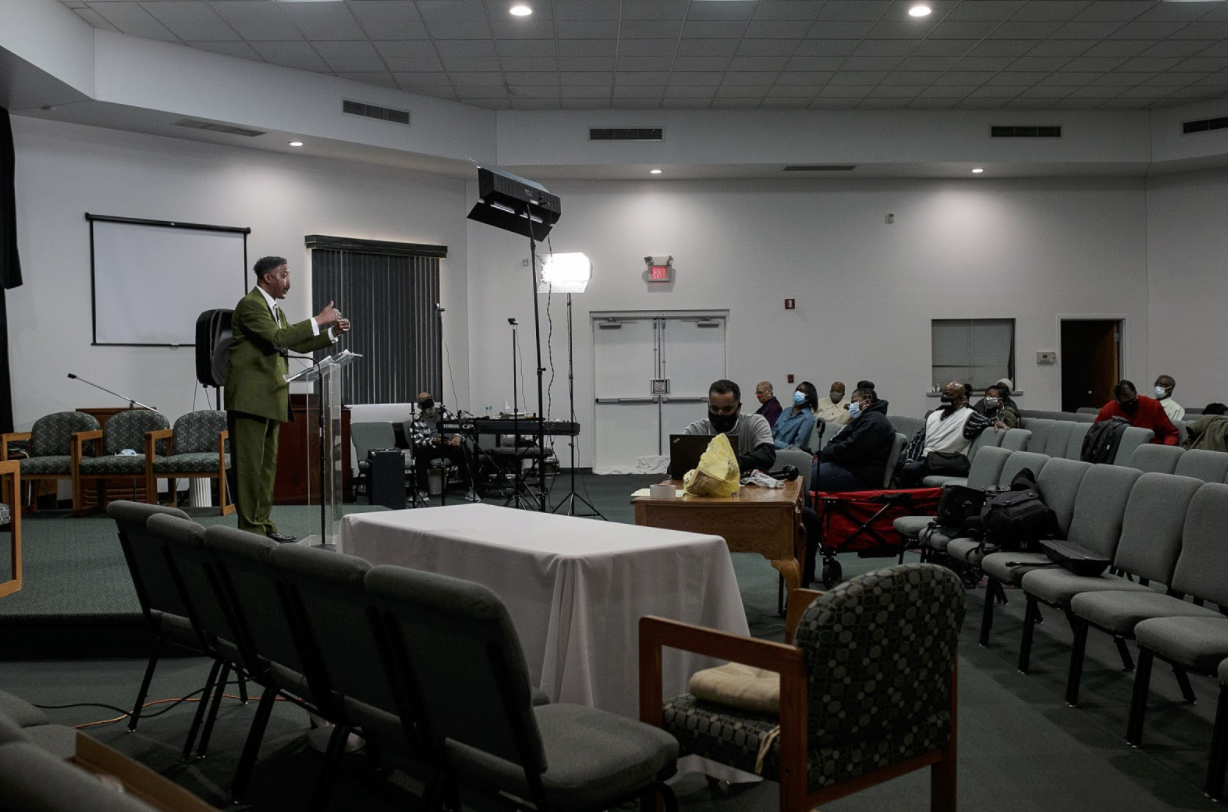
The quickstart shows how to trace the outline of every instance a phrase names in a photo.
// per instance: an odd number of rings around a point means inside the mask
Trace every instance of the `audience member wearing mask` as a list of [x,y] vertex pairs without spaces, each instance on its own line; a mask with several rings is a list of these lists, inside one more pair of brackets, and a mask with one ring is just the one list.
[[1152,444],[1177,445],[1179,438],[1179,432],[1172,423],[1158,400],[1138,394],[1135,386],[1130,380],[1122,380],[1114,387],[1114,399],[1102,407],[1094,422],[1103,422],[1118,416],[1125,419],[1133,426],[1152,430],[1154,434]]
[[1020,411],[1020,407],[1013,399],[1013,382],[1008,378],[1004,377],[999,379],[992,385],[999,390],[1003,404],[1011,409],[1018,415]]
[[1185,415],[1185,409],[1172,398],[1175,387],[1175,379],[1166,375],[1161,375],[1155,380],[1154,389],[1155,397],[1161,404],[1170,421],[1176,421],[1183,420]]
[[736,437],[732,444],[737,457],[740,470],[743,475],[757,469],[769,472],[775,462],[776,455],[771,428],[762,414],[745,415],[741,413],[740,387],[730,380],[721,379],[711,384],[708,395],[708,416],[687,426],[682,433],[690,435],[712,435],[722,433]]
[[844,382],[836,381],[831,384],[829,392],[826,397],[819,399],[815,410],[818,418],[829,424],[842,425],[849,423],[851,419],[848,413],[849,402],[845,402],[846,388]]
[[774,394],[774,389],[771,383],[767,381],[762,381],[757,386],[755,392],[758,401],[761,405],[755,414],[765,417],[770,427],[774,428],[783,410],[782,406]]
[[413,436],[409,439],[413,446],[417,485],[420,497],[426,502],[429,471],[432,460],[445,459],[458,468],[463,481],[468,484],[465,500],[473,502],[481,501],[472,485],[467,450],[460,435],[442,436],[439,431],[439,422],[454,420],[451,412],[433,400],[431,393],[423,391],[417,395],[418,414],[412,419],[410,431]]
[[973,408],[978,415],[992,419],[995,423],[1001,423],[1006,428],[1015,428],[1020,426],[1021,420],[1016,410],[1006,403],[1007,395],[996,384],[986,389],[985,397],[977,402]]
[[774,448],[781,449],[803,447],[808,451],[815,422],[814,408],[817,401],[817,389],[811,382],[804,381],[797,386],[792,396],[793,405],[791,409],[783,414],[773,428]]
[[934,410],[926,419],[925,425],[913,437],[903,456],[904,464],[900,470],[899,487],[917,487],[926,474],[925,458],[934,451],[967,455],[974,439],[984,430],[991,427],[1005,429],[1005,425],[993,419],[977,414],[968,405],[969,384],[953,381],[943,386],[940,398],[941,408]]
[[1199,449],[1223,452],[1228,452],[1228,405],[1216,402],[1207,405],[1200,417],[1186,427],[1187,437],[1182,444],[1185,449]]

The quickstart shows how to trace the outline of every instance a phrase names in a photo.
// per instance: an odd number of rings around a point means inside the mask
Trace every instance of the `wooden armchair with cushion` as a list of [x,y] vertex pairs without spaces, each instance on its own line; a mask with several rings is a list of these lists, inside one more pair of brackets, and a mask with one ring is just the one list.
[[[144,443],[146,492],[151,495],[156,494],[157,478],[167,478],[172,506],[177,506],[177,493],[176,480],[180,478],[193,479],[205,478],[218,480],[218,502],[223,516],[234,512],[236,506],[227,499],[226,471],[231,467],[226,412],[218,410],[201,410],[183,415],[175,421],[173,428],[146,432]],[[164,456],[156,453],[161,442],[165,444]]]
[[[51,414],[38,419],[29,432],[7,433],[0,436],[0,461],[17,459],[9,444],[23,441],[28,443],[28,457],[18,460],[22,482],[31,484],[31,510],[35,509],[37,502],[36,482],[55,482],[73,479],[76,466],[73,461],[72,440],[75,433],[97,431],[99,427],[97,420],[91,415],[75,411],[65,411]],[[24,500],[18,495],[13,495],[11,504],[16,505]]]
[[9,578],[0,582],[0,598],[18,591],[22,588],[21,532],[21,511],[15,499],[20,493],[20,473],[18,461],[0,461],[0,499],[4,500],[0,505],[0,527],[8,527],[10,531]]
[[[913,564],[883,569],[855,578],[819,596],[801,612],[793,646],[753,639],[650,616],[640,622],[640,720],[661,727],[679,740],[682,755],[695,754],[780,783],[780,811],[800,812],[929,765],[931,769],[931,810],[954,812],[956,777],[956,659],[958,638],[964,615],[964,587],[949,569],[929,564]],[[733,705],[687,694],[662,701],[661,660],[664,646],[685,650],[777,673],[779,680],[750,679],[757,684]],[[777,711],[765,712],[764,682],[779,685]],[[796,589],[790,596],[790,620],[797,618],[799,605],[816,594]],[[691,690],[701,686],[697,674]]]
[[[145,448],[145,433],[169,428],[170,424],[165,416],[153,410],[134,409],[117,413],[109,418],[102,430],[76,433],[72,435],[73,481],[73,513],[78,517],[104,508],[107,500],[108,483],[118,482],[135,501],[153,502],[155,493],[146,490],[146,457],[140,452]],[[166,441],[161,441],[156,444],[157,460],[165,453]],[[89,482],[94,482],[93,494],[87,486]],[[129,455],[120,454],[126,450],[137,452]],[[145,489],[144,500],[138,492]]]

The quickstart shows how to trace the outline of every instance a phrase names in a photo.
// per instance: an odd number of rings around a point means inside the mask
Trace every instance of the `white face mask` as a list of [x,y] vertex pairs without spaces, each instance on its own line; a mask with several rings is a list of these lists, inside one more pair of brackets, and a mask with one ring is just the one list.
[[1155,386],[1154,391],[1157,399],[1162,399],[1166,396],[1167,392],[1166,388],[1162,386]]
[[856,419],[861,412],[861,405],[859,401],[852,401],[848,406],[848,412],[851,419]]

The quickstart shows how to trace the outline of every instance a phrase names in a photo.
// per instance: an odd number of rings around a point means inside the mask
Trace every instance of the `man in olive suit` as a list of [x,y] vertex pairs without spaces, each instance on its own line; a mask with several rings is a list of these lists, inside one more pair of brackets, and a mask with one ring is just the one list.
[[238,303],[232,317],[233,338],[225,384],[225,399],[237,484],[236,503],[239,529],[265,535],[278,542],[294,542],[294,537],[280,534],[270,518],[276,474],[279,426],[289,417],[289,395],[287,350],[304,353],[327,346],[350,328],[331,302],[315,317],[290,325],[277,302],[285,297],[290,288],[290,276],[285,258],[263,257],[254,264],[257,286]]

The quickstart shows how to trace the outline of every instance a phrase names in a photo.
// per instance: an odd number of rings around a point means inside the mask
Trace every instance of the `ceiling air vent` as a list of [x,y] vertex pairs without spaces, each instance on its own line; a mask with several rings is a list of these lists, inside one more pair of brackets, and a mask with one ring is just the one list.
[[382,107],[343,99],[343,113],[406,125],[410,125],[410,113],[406,111]]
[[816,165],[786,165],[782,170],[786,172],[847,172],[855,169],[857,165],[823,164]]
[[192,119],[184,119],[173,123],[177,126],[223,133],[248,137],[257,137],[267,133],[260,131]]
[[991,138],[1061,138],[1061,126],[991,126]]
[[663,141],[663,128],[590,128],[590,141]]
[[1187,134],[1199,132],[1204,132],[1228,128],[1228,117],[1219,117],[1215,118],[1183,122],[1183,134]]

